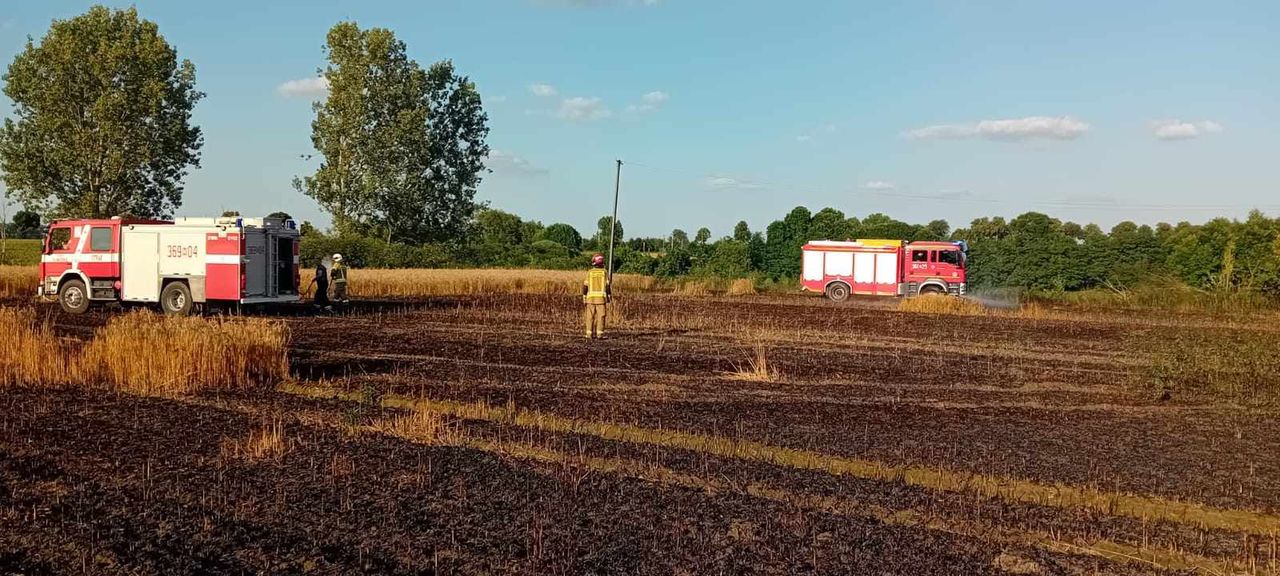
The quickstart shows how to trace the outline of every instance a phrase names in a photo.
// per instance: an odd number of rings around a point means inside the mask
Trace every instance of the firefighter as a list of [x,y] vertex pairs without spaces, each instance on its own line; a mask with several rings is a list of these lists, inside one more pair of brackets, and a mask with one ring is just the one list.
[[343,256],[339,253],[335,253],[332,257],[333,265],[330,270],[330,276],[333,286],[333,298],[334,302],[344,304],[348,303],[347,292],[347,275],[348,269],[343,262]]
[[313,279],[308,287],[309,292],[313,286],[315,289],[313,303],[316,308],[323,311],[331,311],[332,307],[328,296],[329,284],[329,270],[332,265],[329,258],[327,257],[320,260],[317,265]]
[[601,254],[595,254],[591,260],[592,267],[582,287],[582,294],[585,307],[584,315],[585,331],[585,338],[590,339],[594,338],[605,339],[606,305],[611,299],[611,287],[606,270],[604,269],[605,259]]

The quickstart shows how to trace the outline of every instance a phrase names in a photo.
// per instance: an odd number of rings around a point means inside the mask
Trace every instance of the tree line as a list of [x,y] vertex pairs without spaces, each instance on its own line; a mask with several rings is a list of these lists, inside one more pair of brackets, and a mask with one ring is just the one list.
[[[340,22],[327,31],[323,49],[327,97],[314,103],[310,139],[321,160],[315,172],[293,179],[295,189],[316,201],[332,217],[333,229],[323,233],[304,223],[303,259],[309,263],[326,253],[342,252],[353,265],[392,267],[485,266],[563,268],[585,267],[590,253],[607,248],[611,221],[605,216],[586,234],[565,223],[542,224],[478,203],[474,197],[486,170],[488,119],[477,87],[446,59],[422,67],[391,30]],[[0,168],[8,196],[24,205],[5,232],[23,236],[37,235],[41,219],[125,216],[167,218],[182,205],[185,175],[199,166],[204,136],[192,122],[193,107],[205,96],[196,87],[196,70],[135,7],[117,10],[96,5],[80,16],[54,21],[40,42],[30,38],[3,75],[4,91],[15,107],[0,127]],[[915,225],[879,213],[853,218],[830,206],[814,212],[799,206],[757,231],[740,221],[729,234],[715,239],[709,228],[674,230],[665,237],[626,237],[620,221],[615,230],[615,266],[619,272],[672,276],[756,277],[792,282],[799,274],[801,245],[815,239],[886,238],[908,240],[966,240],[970,247],[970,284],[976,289],[1008,286],[1062,291],[1101,287],[1123,288],[1150,281],[1177,281],[1196,288],[1280,294],[1280,221],[1255,211],[1242,221],[1219,218],[1203,223],[1140,225],[1125,221],[1108,231],[1031,212],[1012,218],[982,217],[955,231],[943,219]]]
[[[1059,220],[1035,211],[1012,218],[982,217],[954,231],[944,219],[916,225],[879,213],[857,218],[830,207],[814,212],[798,206],[760,231],[753,231],[745,221],[737,223],[731,234],[715,238],[709,228],[701,228],[691,236],[679,228],[664,237],[625,237],[623,222],[617,224],[614,267],[617,272],[663,276],[747,277],[790,283],[800,275],[801,248],[807,241],[870,238],[965,241],[968,246],[969,284],[975,290],[1009,287],[1043,291],[1069,291],[1096,288],[1123,290],[1146,284],[1178,283],[1201,290],[1246,291],[1280,297],[1280,218],[1271,218],[1256,210],[1243,220],[1216,218],[1198,225],[1187,222],[1140,225],[1126,220],[1105,231],[1098,226]],[[324,246],[315,257],[328,251],[358,251],[356,261],[373,266],[447,266],[585,268],[592,253],[606,251],[611,218],[600,217],[596,229],[585,235],[567,223],[544,224],[485,207],[477,217],[474,232],[467,242],[454,245],[395,246],[364,238],[316,235],[303,245]]]

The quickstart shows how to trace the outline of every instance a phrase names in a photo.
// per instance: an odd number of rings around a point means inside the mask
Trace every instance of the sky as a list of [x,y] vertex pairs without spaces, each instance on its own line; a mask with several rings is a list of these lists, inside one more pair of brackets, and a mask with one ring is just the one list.
[[[1204,221],[1215,216],[1244,217],[1252,207],[1280,215],[1280,8],[1276,1],[939,1],[470,0],[326,2],[297,0],[193,2],[139,0],[105,4],[136,7],[197,70],[197,87],[207,95],[194,114],[205,135],[201,167],[189,175],[180,215],[207,215],[233,209],[249,215],[282,210],[324,226],[329,220],[313,201],[292,189],[291,180],[317,167],[310,141],[311,102],[325,95],[315,73],[324,65],[322,47],[326,30],[339,20],[392,29],[422,65],[446,58],[478,85],[489,119],[490,169],[476,198],[542,223],[567,222],[588,233],[611,208],[617,158],[623,160],[619,217],[630,237],[709,227],[716,236],[730,234],[738,219],[759,230],[797,205],[837,208],[854,217],[880,212],[914,223],[943,218],[958,228],[979,216],[1013,216],[1032,209],[1081,223]],[[38,41],[53,20],[74,17],[91,2],[0,0],[0,63],[7,67],[31,35]],[[0,96],[0,115],[11,115],[12,104]]]

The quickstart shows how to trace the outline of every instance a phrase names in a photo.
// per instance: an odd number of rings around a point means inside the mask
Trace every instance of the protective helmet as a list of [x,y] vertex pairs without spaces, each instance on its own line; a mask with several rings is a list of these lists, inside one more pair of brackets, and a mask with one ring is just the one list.
[[336,253],[332,255],[332,260],[335,262],[340,262],[344,259],[340,253]]
[[592,256],[591,263],[593,267],[603,267],[605,262],[604,256],[600,254],[596,254]]

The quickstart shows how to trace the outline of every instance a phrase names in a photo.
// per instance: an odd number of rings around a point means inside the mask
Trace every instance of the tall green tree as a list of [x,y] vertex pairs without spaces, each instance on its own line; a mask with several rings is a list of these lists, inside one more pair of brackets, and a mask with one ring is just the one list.
[[325,159],[313,175],[295,180],[295,187],[320,203],[332,216],[338,231],[380,236],[407,243],[461,242],[477,209],[474,199],[489,151],[487,119],[476,87],[467,77],[457,75],[451,62],[441,60],[425,70],[406,54],[406,46],[389,29],[377,28],[362,30],[354,22],[342,22],[327,33],[325,49],[329,65],[322,71],[330,89],[326,100],[314,104],[316,117],[312,124],[312,143]]
[[1003,285],[1049,290],[1072,290],[1080,287],[1084,280],[1081,254],[1077,242],[1062,231],[1062,222],[1040,213],[1028,212],[1013,219],[1009,224],[1009,236],[1003,241],[1008,253],[1004,256],[1011,266]]
[[912,239],[917,231],[917,227],[907,223],[892,218],[882,213],[874,213],[865,217],[861,223],[861,235],[865,238],[904,240]]
[[767,228],[763,259],[765,272],[775,278],[798,277],[800,271],[801,249],[808,237],[812,213],[804,206],[796,206],[783,219],[772,223]]
[[616,227],[611,226],[612,220],[612,216],[602,216],[597,223],[597,231],[593,239],[595,247],[598,251],[603,251],[608,249],[609,245],[609,235],[612,227],[615,243],[615,247],[623,243],[624,234],[623,223],[619,220]]
[[1231,221],[1225,218],[1216,218],[1204,224],[1196,226],[1180,226],[1170,239],[1168,266],[1187,284],[1203,288],[1228,289],[1232,283],[1228,280],[1232,274],[1229,269],[1224,277],[1224,264],[1234,258],[1233,225]]
[[809,225],[806,240],[848,240],[852,239],[848,223],[843,213],[835,208],[824,208],[813,215]]
[[950,233],[950,226],[946,220],[938,219],[930,222],[920,227],[912,236],[911,240],[941,241],[947,239]]
[[182,203],[183,179],[190,168],[199,168],[199,151],[203,143],[200,129],[191,123],[192,108],[203,95],[195,89],[195,70],[190,61],[178,59],[176,51],[165,39],[154,22],[139,18],[136,8],[117,10],[95,5],[86,13],[70,19],[55,21],[38,44],[30,38],[4,74],[4,92],[14,103],[14,118],[6,119],[0,134],[0,163],[9,192],[25,205],[55,217],[105,217],[126,214],[142,217],[168,217]]
[[671,234],[670,241],[673,249],[687,247],[690,242],[687,232],[681,229],[674,229]]
[[752,235],[748,223],[745,221],[739,221],[735,226],[733,236],[733,240],[740,242],[749,242]]
[[41,221],[40,215],[33,211],[24,209],[15,212],[12,218],[12,222],[9,226],[8,234],[12,237],[21,238],[28,238],[37,237]]
[[1274,292],[1280,291],[1280,256],[1276,251],[1280,244],[1280,220],[1268,218],[1258,210],[1252,210],[1245,221],[1237,223],[1235,232],[1236,248],[1233,285],[1241,289]]
[[575,253],[581,250],[583,241],[581,235],[573,226],[563,223],[555,223],[545,228],[541,234],[539,239],[553,241],[562,246]]
[[724,239],[714,243],[710,251],[710,255],[693,271],[698,274],[728,278],[735,278],[744,276],[750,272],[750,249],[747,243],[729,239]]

